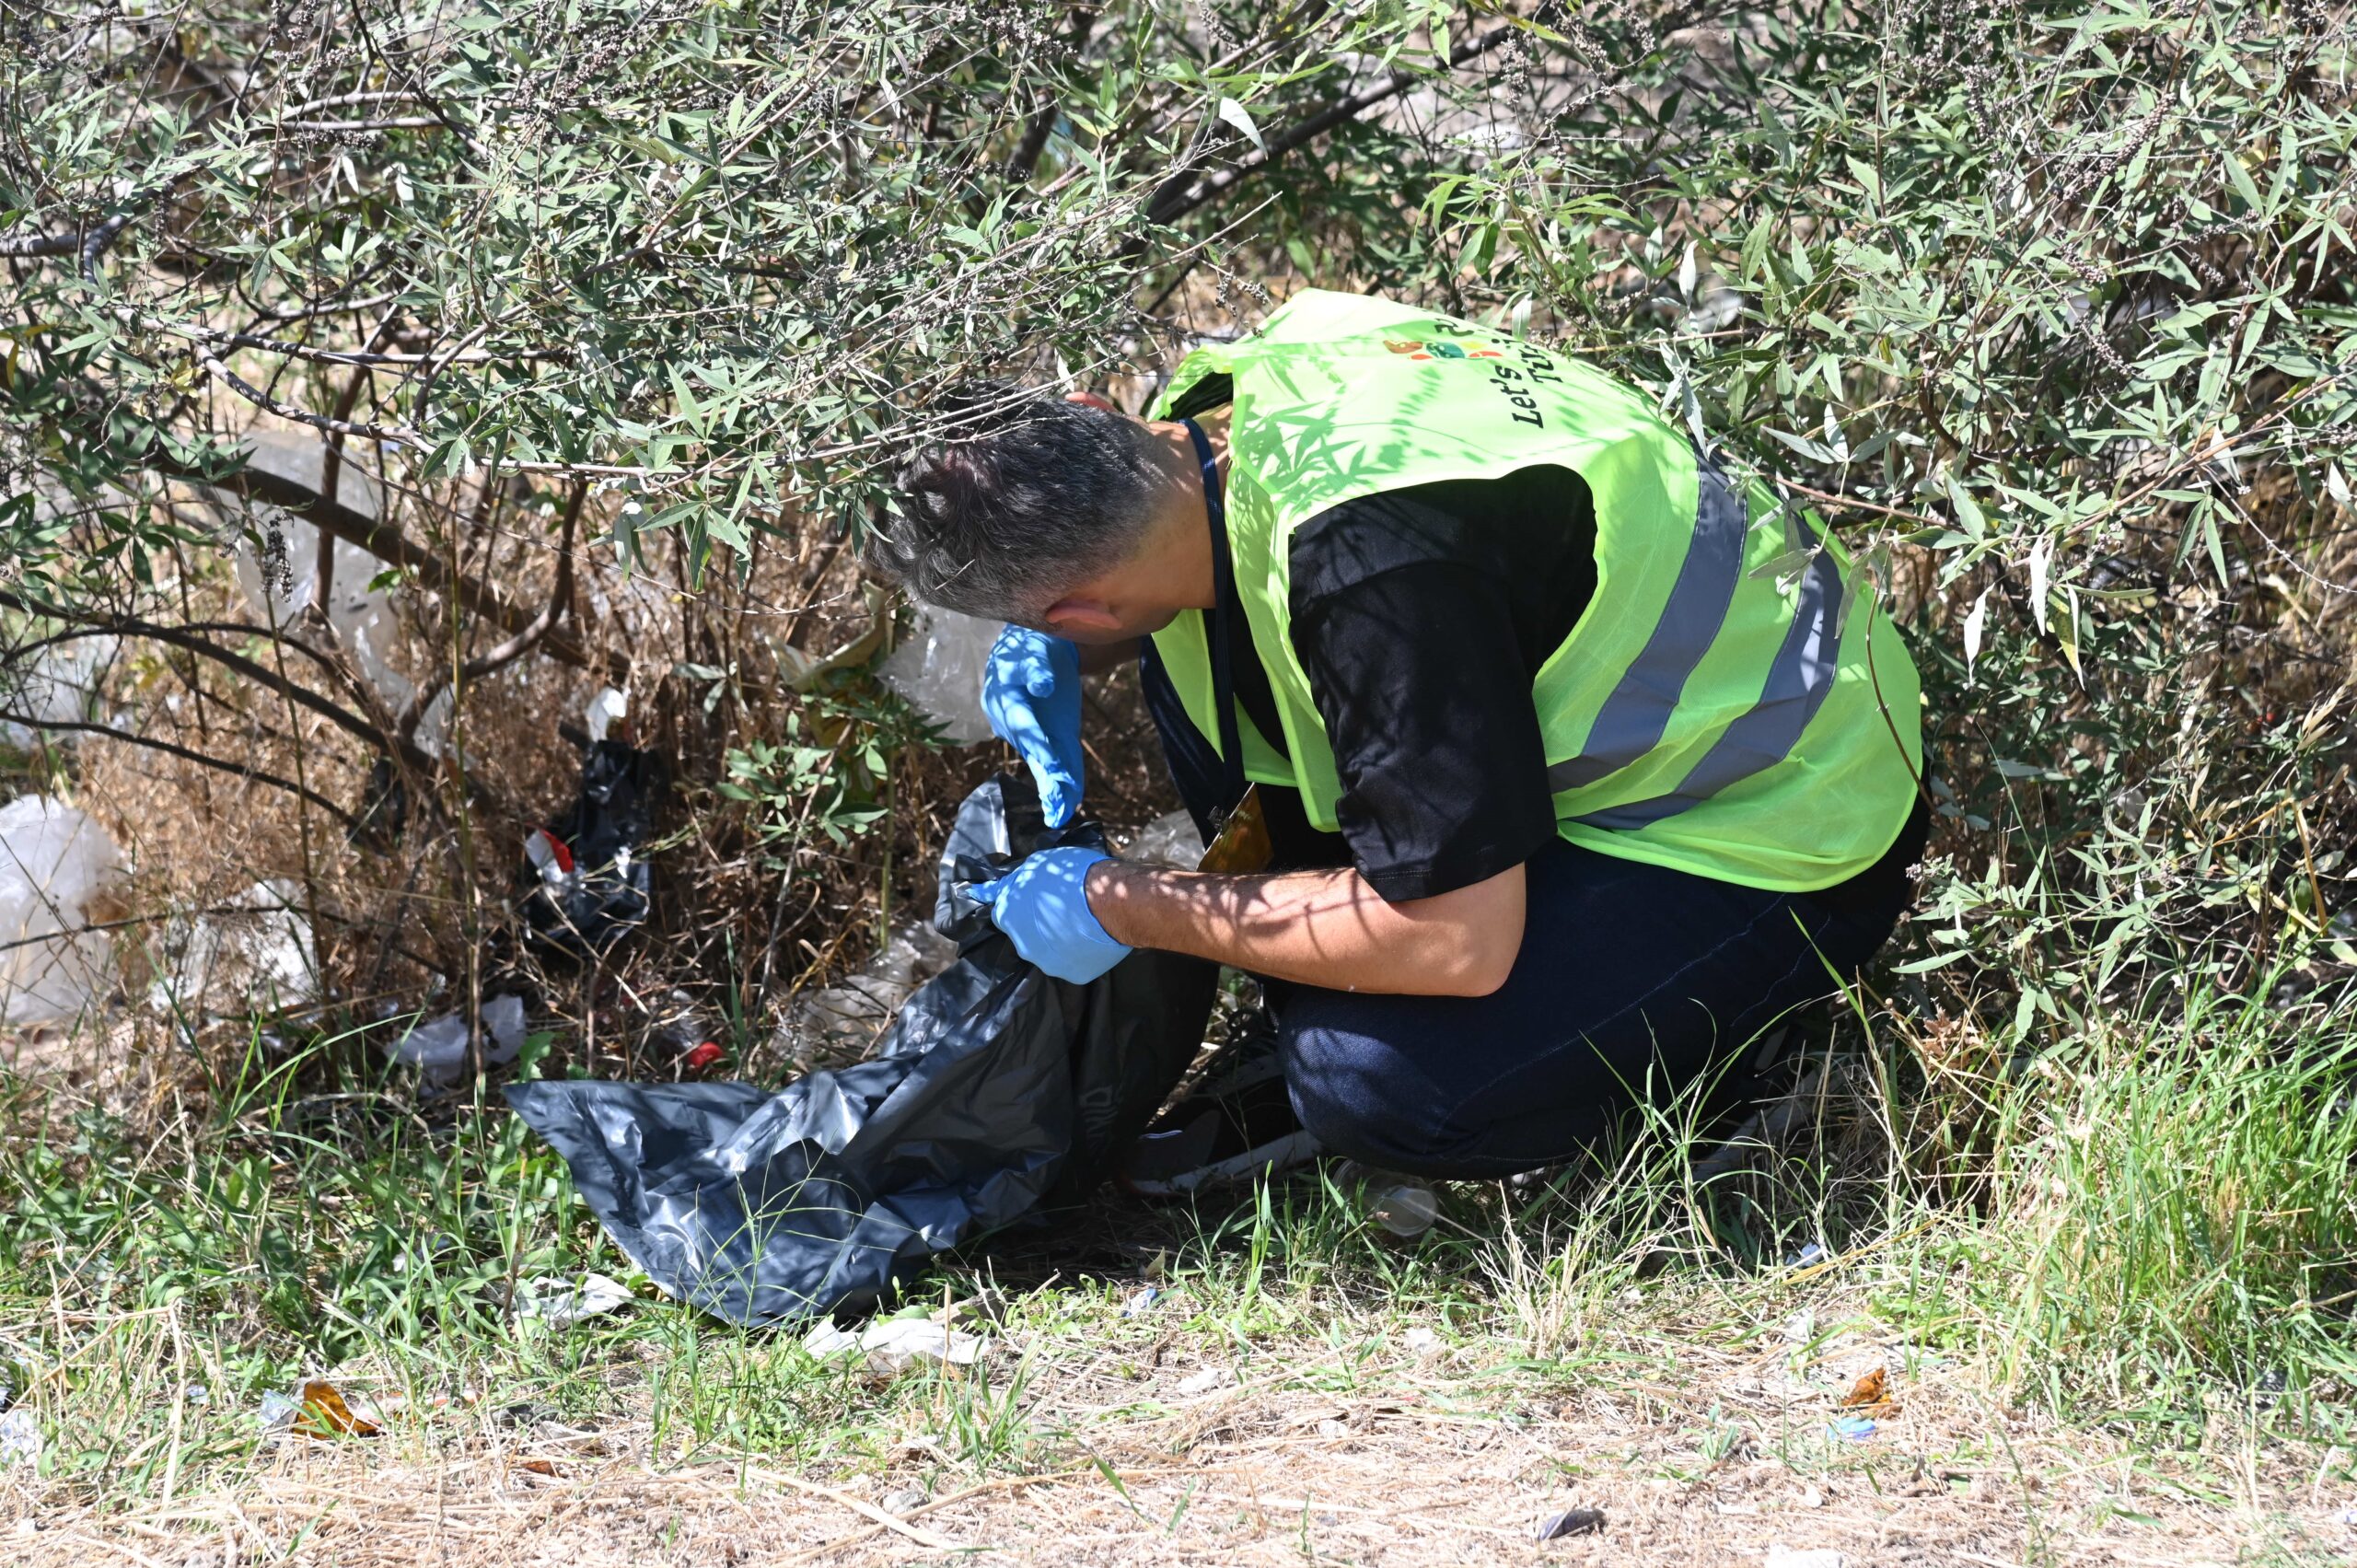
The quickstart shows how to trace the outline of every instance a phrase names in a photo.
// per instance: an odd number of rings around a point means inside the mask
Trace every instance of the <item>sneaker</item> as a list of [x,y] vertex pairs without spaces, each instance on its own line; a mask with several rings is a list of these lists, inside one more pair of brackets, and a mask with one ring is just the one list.
[[1127,1191],[1142,1196],[1177,1197],[1248,1181],[1251,1178],[1307,1164],[1319,1154],[1318,1144],[1295,1116],[1285,1087],[1274,1027],[1264,1012],[1214,1059],[1201,1082],[1136,1140],[1118,1179]]

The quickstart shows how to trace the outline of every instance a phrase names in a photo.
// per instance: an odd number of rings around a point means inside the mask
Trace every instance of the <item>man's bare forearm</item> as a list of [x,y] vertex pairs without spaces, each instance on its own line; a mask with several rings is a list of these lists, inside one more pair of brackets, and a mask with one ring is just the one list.
[[1388,904],[1353,870],[1307,871],[1260,876],[1226,876],[1183,872],[1107,860],[1090,870],[1086,888],[1090,909],[1109,935],[1122,944],[1185,953],[1273,977],[1329,989],[1410,994],[1480,995],[1503,984],[1520,946],[1525,912],[1524,872],[1519,865],[1477,885],[1429,899]]

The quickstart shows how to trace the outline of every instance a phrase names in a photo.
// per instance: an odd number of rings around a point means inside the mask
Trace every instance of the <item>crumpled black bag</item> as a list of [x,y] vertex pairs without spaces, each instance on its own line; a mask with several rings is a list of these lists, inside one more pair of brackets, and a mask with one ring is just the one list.
[[637,852],[652,834],[653,819],[667,778],[659,757],[613,738],[590,742],[585,753],[576,798],[547,829],[573,855],[574,873],[560,879],[546,879],[528,862],[518,868],[519,903],[528,935],[537,947],[577,958],[606,950],[645,922],[651,910],[651,868]]
[[646,1085],[556,1080],[508,1086],[509,1104],[569,1162],[576,1189],[622,1250],[663,1289],[737,1324],[761,1324],[870,1307],[921,1260],[1010,1223],[1036,1208],[1084,1198],[1155,1112],[1198,1051],[1213,999],[1217,968],[1202,960],[1143,949],[1086,986],[1051,979],[1023,958],[965,890],[1040,847],[1103,842],[1093,823],[1047,830],[1027,775],[988,781],[963,803],[942,863],[935,924],[960,946],[959,958],[910,998],[868,1062],[811,1074],[774,1093],[749,1084]]

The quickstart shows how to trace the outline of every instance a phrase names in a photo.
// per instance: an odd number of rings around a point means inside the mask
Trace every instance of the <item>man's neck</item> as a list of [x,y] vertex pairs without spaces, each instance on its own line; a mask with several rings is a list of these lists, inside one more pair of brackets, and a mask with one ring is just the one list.
[[[1163,465],[1166,476],[1155,525],[1155,535],[1166,542],[1165,559],[1181,590],[1177,602],[1188,607],[1209,610],[1217,602],[1213,542],[1200,457],[1183,421],[1157,423],[1155,430],[1163,438]],[[1227,411],[1224,408],[1194,420],[1211,445],[1224,483],[1226,468]]]

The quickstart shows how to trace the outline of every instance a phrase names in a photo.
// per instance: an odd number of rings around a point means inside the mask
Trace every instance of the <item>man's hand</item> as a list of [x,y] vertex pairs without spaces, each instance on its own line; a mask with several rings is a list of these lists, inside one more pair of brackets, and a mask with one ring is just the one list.
[[1034,775],[1048,826],[1060,828],[1069,821],[1083,797],[1085,761],[1080,740],[1081,698],[1079,651],[1070,640],[1009,624],[993,646],[983,682],[981,703],[995,734],[1016,749]]
[[971,887],[971,894],[990,906],[993,922],[1012,939],[1019,954],[1052,977],[1082,984],[1098,978],[1132,951],[1109,935],[1089,907],[1086,887],[1090,868],[1111,858],[1101,851],[1075,845],[1036,852],[997,880]]

